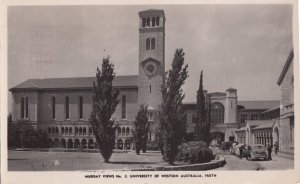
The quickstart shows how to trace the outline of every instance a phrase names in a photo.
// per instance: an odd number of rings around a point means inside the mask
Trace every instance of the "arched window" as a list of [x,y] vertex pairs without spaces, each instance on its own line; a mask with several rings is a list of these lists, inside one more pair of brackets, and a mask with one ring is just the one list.
[[224,123],[224,107],[221,103],[217,102],[216,102],[212,104],[211,109],[211,122],[214,124],[220,123]]
[[52,127],[52,133],[55,133],[55,129],[56,128]]
[[79,128],[79,132],[81,135],[82,131],[82,127]]
[[159,16],[157,16],[156,19],[156,26],[159,26]]
[[155,27],[155,17],[152,17],[152,27]]
[[121,128],[119,126],[117,130],[118,134],[121,134]]
[[125,134],[125,127],[123,127],[122,130],[122,134]]
[[56,133],[59,133],[59,129],[60,128],[56,127]]
[[147,38],[146,41],[146,50],[150,50],[150,38]]
[[48,127],[48,133],[51,133],[51,127]]
[[68,131],[68,127],[65,128],[65,133],[66,133],[70,132]]
[[155,48],[155,38],[152,38],[151,41],[151,50],[154,50]]
[[87,133],[86,132],[86,128],[84,126],[83,130],[83,134]]
[[64,127],[61,127],[61,133],[64,133],[65,131]]
[[69,127],[69,133],[72,133],[72,127]]
[[75,127],[75,133],[78,133],[78,127]]
[[130,130],[128,126],[126,129],[126,134],[129,134],[130,132]]
[[147,27],[150,27],[150,18],[148,16],[147,21]]
[[146,19],[144,17],[142,20],[142,27],[144,28],[146,25]]

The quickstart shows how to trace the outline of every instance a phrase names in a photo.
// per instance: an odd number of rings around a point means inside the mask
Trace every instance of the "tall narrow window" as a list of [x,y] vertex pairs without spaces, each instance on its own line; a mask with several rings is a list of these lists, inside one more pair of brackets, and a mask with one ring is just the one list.
[[146,50],[150,50],[150,38],[147,38],[146,41]]
[[55,109],[56,101],[55,97],[52,97],[52,118],[55,119],[56,118]]
[[148,16],[147,21],[147,27],[150,27],[150,18]]
[[155,27],[155,17],[152,17],[152,27]]
[[20,103],[21,107],[20,109],[21,113],[21,118],[24,118],[24,113],[25,103],[25,99],[23,96],[21,99],[21,105]]
[[144,17],[142,20],[142,27],[144,28],[146,25],[146,19]]
[[29,115],[28,111],[29,113],[29,102],[28,104],[29,101],[27,96],[25,99],[25,116],[27,119]]
[[160,16],[156,17],[156,26],[159,26],[159,17]]
[[83,98],[81,95],[79,98],[79,118],[82,119],[83,119]]
[[66,114],[65,113],[66,119],[69,119],[69,97],[66,97],[65,100],[65,112]]
[[152,90],[151,88],[151,84],[150,86],[150,95]]
[[211,122],[214,124],[220,123],[224,123],[224,107],[221,103],[217,102],[216,102],[212,104],[211,113]]
[[126,97],[124,94],[122,97],[122,119],[126,119]]
[[154,50],[155,48],[155,38],[152,38],[151,41],[151,50]]

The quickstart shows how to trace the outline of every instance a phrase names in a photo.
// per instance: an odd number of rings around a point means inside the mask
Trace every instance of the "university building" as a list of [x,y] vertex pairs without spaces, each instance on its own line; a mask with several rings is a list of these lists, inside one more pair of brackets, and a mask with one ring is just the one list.
[[[93,82],[97,79],[94,77],[79,77],[75,78],[62,78],[30,79],[10,89],[13,99],[12,114],[13,122],[30,124],[36,128],[48,132],[49,141],[53,147],[76,148],[80,145],[81,147],[91,149],[98,148],[92,130],[88,121],[92,110],[92,94]],[[135,117],[141,105],[148,105],[150,125],[150,131],[148,136],[151,141],[156,139],[155,131],[158,124],[154,113],[162,101],[161,86],[165,69],[165,15],[163,10],[147,10],[139,12],[139,71],[138,75],[121,76],[116,76],[113,82],[114,88],[120,89],[119,99],[120,101],[112,118],[114,118],[119,127],[116,133],[115,149],[132,149],[132,133]],[[212,123],[211,132],[211,138],[221,141],[243,140],[243,135],[237,131],[246,126],[248,120],[262,120],[269,119],[271,116],[276,118],[279,111],[280,101],[238,101],[238,91],[232,87],[223,92],[217,92],[204,94],[211,100],[211,113],[210,115]],[[194,132],[196,113],[196,102],[184,103],[187,120],[188,132]],[[285,120],[286,115],[282,115],[282,121],[288,121],[283,126],[290,126],[289,119]],[[291,110],[289,102],[284,101],[284,106]],[[283,78],[280,84],[285,85],[285,80],[283,75]],[[290,113],[286,109],[284,113]],[[279,113],[283,113],[282,109]]]
[[247,120],[244,126],[236,131],[236,135],[237,141],[247,144],[262,144],[266,146],[268,144],[274,145],[276,141],[279,145],[279,151],[286,154],[293,156],[294,152],[294,83],[293,66],[293,62],[294,54],[292,49],[289,55],[277,82],[280,88],[281,92],[281,96],[280,105],[277,107],[269,109],[261,113],[263,117],[259,120]]

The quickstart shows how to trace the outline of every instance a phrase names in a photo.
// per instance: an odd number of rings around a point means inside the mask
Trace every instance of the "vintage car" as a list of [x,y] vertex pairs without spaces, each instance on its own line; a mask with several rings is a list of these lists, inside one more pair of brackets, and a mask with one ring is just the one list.
[[249,146],[249,154],[247,158],[251,160],[255,160],[262,159],[267,160],[267,156],[268,158],[264,145],[260,144],[255,144],[251,146]]

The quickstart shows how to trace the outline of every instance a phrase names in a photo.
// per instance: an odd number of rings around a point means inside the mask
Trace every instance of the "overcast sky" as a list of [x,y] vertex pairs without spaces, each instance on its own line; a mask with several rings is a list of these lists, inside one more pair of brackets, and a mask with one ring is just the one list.
[[[204,88],[211,92],[223,92],[230,87],[237,88],[238,100],[280,100],[280,90],[276,83],[290,51],[293,47],[292,38],[292,6],[287,5],[170,5],[168,6],[74,6],[12,7],[8,8],[8,87],[10,88],[30,78],[76,77],[95,76],[96,67],[101,65],[103,56],[110,55],[112,61],[115,65],[115,71],[117,75],[127,75],[138,74],[138,12],[147,9],[164,9],[166,17],[166,44],[165,48],[166,54],[166,69],[169,69],[176,48],[183,48],[186,54],[185,61],[189,66],[189,76],[184,87],[187,102],[195,101],[198,87],[200,71],[204,70]],[[9,111],[11,107],[11,96],[9,102]]]

